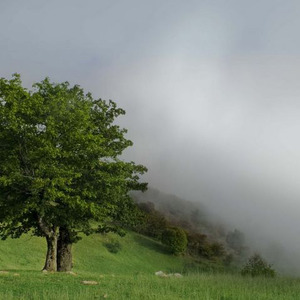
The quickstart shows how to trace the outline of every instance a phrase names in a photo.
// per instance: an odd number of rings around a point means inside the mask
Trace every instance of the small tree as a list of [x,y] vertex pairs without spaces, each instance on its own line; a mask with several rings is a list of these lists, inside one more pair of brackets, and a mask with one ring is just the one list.
[[171,253],[177,255],[181,254],[185,252],[187,247],[187,237],[185,232],[181,228],[175,227],[171,227],[166,229],[165,230],[162,234],[162,243],[164,243],[169,249]]
[[[0,236],[4,239],[10,236],[15,239],[33,228],[36,235],[44,236],[47,241],[47,253],[44,269],[50,271],[66,271],[71,269],[72,260],[71,245],[79,239],[78,232],[89,234],[96,231],[106,232],[111,230],[116,231],[125,208],[133,204],[127,193],[131,190],[146,190],[146,183],[139,183],[139,176],[145,172],[146,168],[131,162],[124,162],[118,158],[126,148],[132,145],[131,141],[125,138],[126,131],[115,124],[115,118],[126,113],[112,101],[107,102],[100,99],[94,99],[90,93],[85,94],[79,86],[70,87],[68,82],[57,84],[52,83],[47,79],[35,84],[33,90],[29,91],[23,87],[19,75],[14,75],[11,80],[0,78]],[[99,224],[98,229],[94,227],[95,222]]]
[[245,266],[242,268],[241,273],[243,275],[249,275],[253,277],[258,276],[270,277],[274,277],[276,276],[276,272],[275,271],[270,264],[267,263],[260,255],[256,253],[252,256],[249,259]]

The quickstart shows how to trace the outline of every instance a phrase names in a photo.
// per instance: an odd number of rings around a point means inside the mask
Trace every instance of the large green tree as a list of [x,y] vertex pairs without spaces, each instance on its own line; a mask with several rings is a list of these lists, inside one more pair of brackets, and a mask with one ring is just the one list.
[[140,183],[139,178],[146,170],[144,166],[121,160],[119,155],[133,143],[125,137],[126,130],[115,124],[115,118],[126,113],[112,101],[107,102],[100,99],[94,99],[90,93],[86,94],[78,85],[70,86],[68,82],[57,84],[53,83],[47,78],[41,82],[34,84],[32,90],[28,90],[23,87],[19,74],[15,74],[10,80],[0,78],[0,235],[4,239],[9,236],[16,238],[31,230],[37,235],[44,236],[47,241],[47,253],[44,269],[50,271],[66,271],[71,269],[71,246],[78,238],[79,231],[88,234],[95,231],[117,230],[124,215],[124,211],[128,211],[133,202],[128,195],[129,190],[146,190],[146,183]]

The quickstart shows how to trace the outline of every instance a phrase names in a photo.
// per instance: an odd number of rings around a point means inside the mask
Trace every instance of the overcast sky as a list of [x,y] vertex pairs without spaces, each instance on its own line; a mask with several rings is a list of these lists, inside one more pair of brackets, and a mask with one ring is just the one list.
[[248,232],[258,231],[281,243],[290,242],[296,250],[300,250],[299,236],[300,232],[300,140],[300,83],[300,2],[296,0],[200,0],[196,1],[90,0],[85,1],[73,0],[13,0],[0,0],[0,77],[10,77],[13,72],[21,73],[24,82],[27,86],[48,76],[55,82],[66,81],[79,84],[96,97],[114,100],[128,112],[119,122],[130,130],[128,136],[134,141],[134,147],[125,153],[125,157],[147,166],[149,171],[145,179],[153,186],[162,190],[185,198],[204,202],[219,215]]

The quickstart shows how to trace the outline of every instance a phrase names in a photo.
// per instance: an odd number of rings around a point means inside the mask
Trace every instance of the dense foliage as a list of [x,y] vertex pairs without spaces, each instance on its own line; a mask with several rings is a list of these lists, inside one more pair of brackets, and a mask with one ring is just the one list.
[[147,203],[142,203],[138,204],[138,209],[139,209],[141,213],[140,217],[140,221],[135,228],[135,231],[148,236],[151,237],[161,240],[161,237],[163,232],[168,226],[169,225],[165,217],[160,213],[156,210],[154,204],[151,202],[145,202]]
[[276,272],[275,271],[270,264],[269,264],[258,254],[253,254],[255,255],[251,256],[245,266],[242,268],[241,273],[243,275],[249,275],[253,277],[258,276],[270,277],[274,277],[276,276]]
[[177,255],[182,254],[186,251],[187,245],[187,238],[186,234],[183,229],[176,227],[171,227],[165,229],[162,234],[162,241],[168,248],[171,253]]

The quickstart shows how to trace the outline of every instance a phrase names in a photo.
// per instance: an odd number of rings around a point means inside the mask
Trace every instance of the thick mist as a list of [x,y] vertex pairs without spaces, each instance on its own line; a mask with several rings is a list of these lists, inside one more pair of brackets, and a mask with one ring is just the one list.
[[68,81],[79,84],[96,97],[114,100],[128,112],[119,122],[129,130],[128,135],[135,145],[125,153],[124,157],[147,166],[150,170],[144,178],[151,186],[189,200],[202,202],[217,216],[230,225],[245,232],[253,249],[261,252],[283,271],[300,274],[299,212],[300,208],[300,144],[299,140],[300,116],[300,39],[298,34],[300,5],[298,1],[286,0],[237,1],[121,1],[40,1],[1,1],[0,6],[0,40],[1,50],[0,63],[1,77],[8,77],[15,72],[20,72],[27,86],[48,76],[54,81]]

